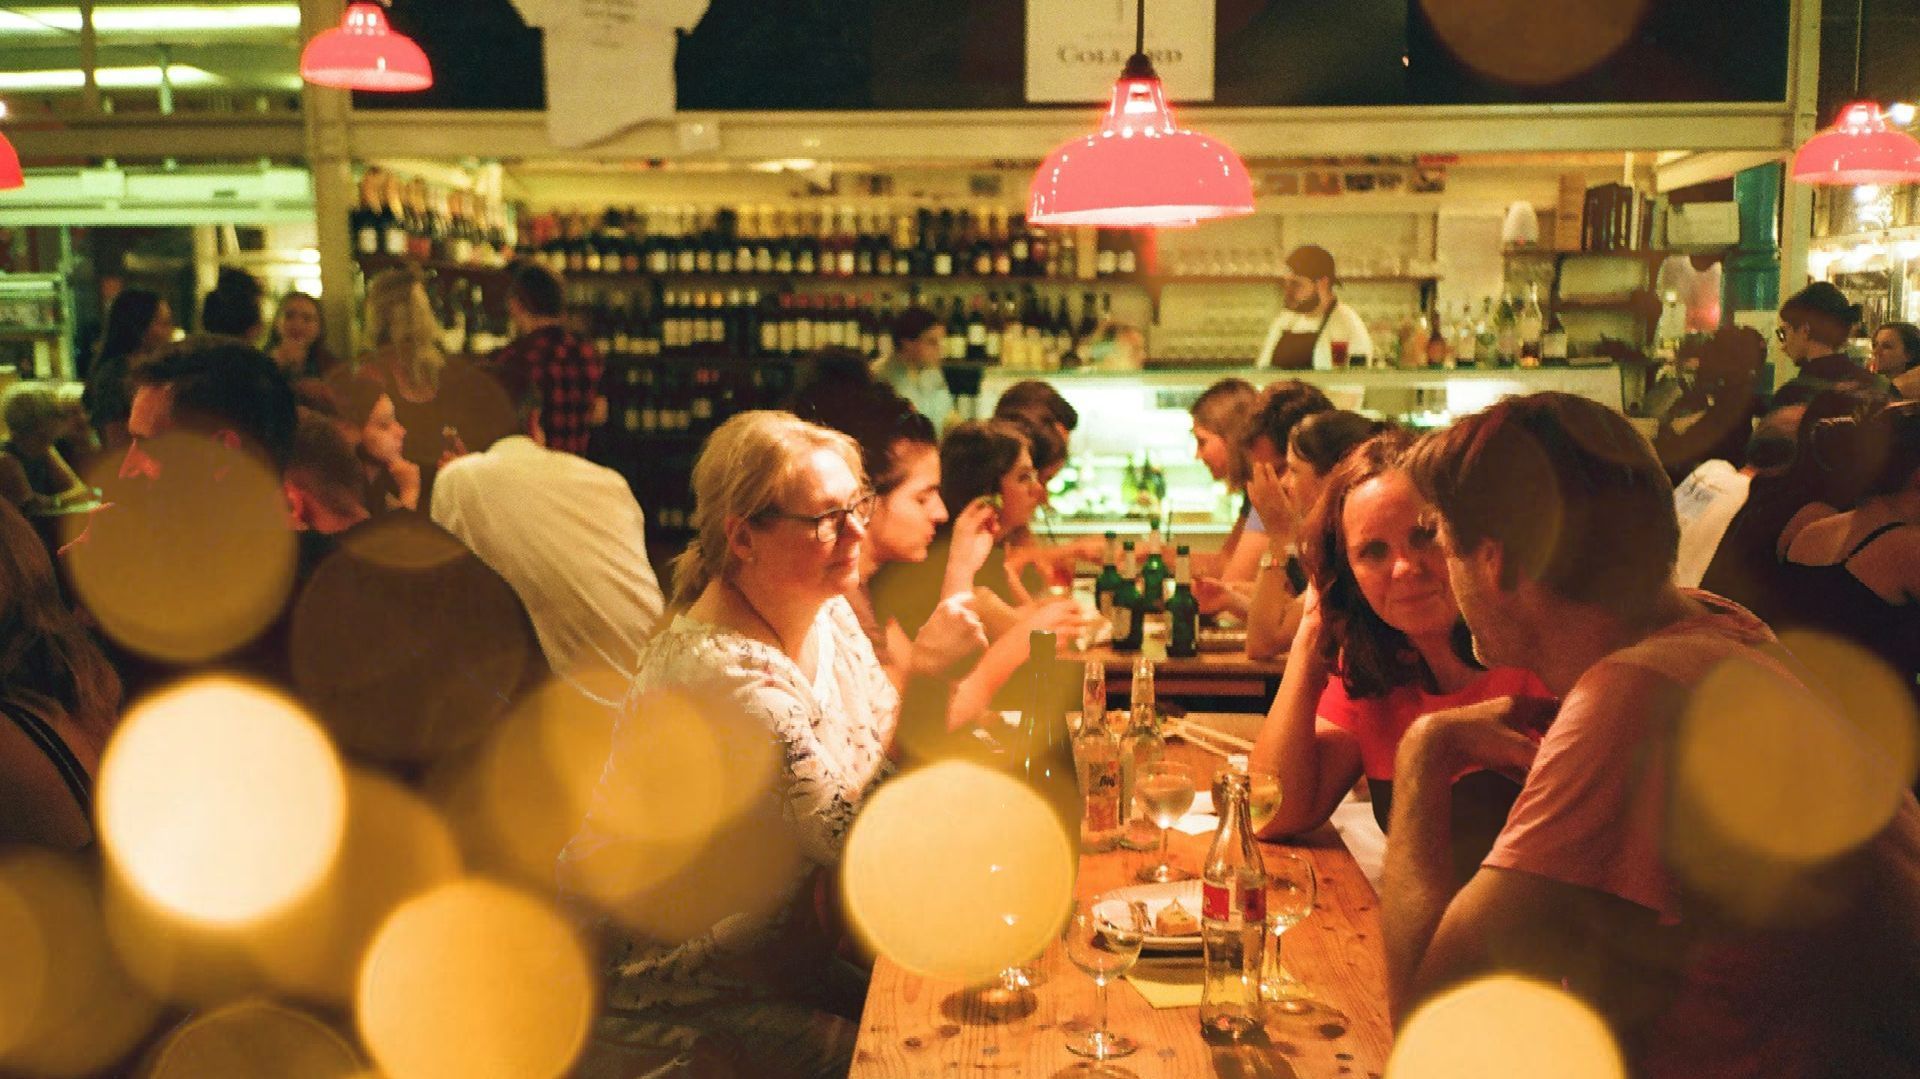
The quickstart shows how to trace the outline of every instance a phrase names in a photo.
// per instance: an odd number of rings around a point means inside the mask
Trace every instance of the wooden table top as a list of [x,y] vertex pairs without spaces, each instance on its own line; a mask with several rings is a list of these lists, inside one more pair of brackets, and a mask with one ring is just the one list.
[[[1124,978],[1109,985],[1110,1027],[1138,1040],[1139,1051],[1111,1062],[1113,1075],[1150,1079],[1204,1076],[1379,1079],[1391,1042],[1376,895],[1333,829],[1325,827],[1303,841],[1287,845],[1311,858],[1320,882],[1314,914],[1284,935],[1283,960],[1318,1003],[1304,1015],[1269,1014],[1264,1034],[1233,1044],[1204,1042],[1195,1007],[1155,1010]],[[1040,984],[1012,998],[906,972],[883,957],[876,960],[850,1076],[862,1079],[908,1079],[962,1075],[1055,1076],[1083,1062],[1066,1049],[1062,1024],[1093,1016],[1094,986],[1055,942],[1035,965]],[[1082,855],[1076,891],[1084,897],[1133,883],[1133,873],[1153,855],[1125,850]],[[1211,838],[1174,832],[1169,843],[1173,864],[1197,874]],[[1205,776],[1224,764],[1221,758],[1176,740],[1167,751]],[[1204,714],[1192,718],[1250,737],[1260,717]]]

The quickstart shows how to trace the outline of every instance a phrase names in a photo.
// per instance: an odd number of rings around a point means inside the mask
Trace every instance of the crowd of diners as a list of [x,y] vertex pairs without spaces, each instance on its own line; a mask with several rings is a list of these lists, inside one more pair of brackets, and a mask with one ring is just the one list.
[[[206,300],[199,334],[177,341],[166,302],[133,288],[115,298],[78,414],[20,395],[5,407],[13,437],[0,466],[0,697],[0,837],[93,855],[93,773],[129,702],[195,669],[237,670],[286,689],[324,723],[347,759],[421,785],[534,691],[559,686],[604,719],[606,755],[585,816],[552,858],[558,893],[600,959],[602,1002],[578,1075],[843,1075],[850,1064],[869,963],[837,917],[833,867],[866,799],[899,771],[957,753],[993,760],[996,717],[1034,629],[1076,637],[1094,621],[1060,586],[1099,561],[1099,544],[1052,542],[1038,526],[1079,417],[1044,380],[1012,386],[989,419],[956,421],[917,408],[937,390],[917,367],[873,371],[855,354],[817,355],[787,408],[736,414],[707,437],[692,472],[692,539],[661,583],[647,557],[644,513],[621,474],[588,460],[604,363],[565,320],[563,282],[541,265],[510,268],[511,344],[476,363],[446,356],[419,276],[403,268],[379,272],[366,287],[366,351],[347,363],[334,355],[310,297],[281,297],[269,322],[258,282],[229,270]],[[1244,507],[1221,551],[1195,556],[1196,590],[1207,612],[1245,623],[1249,653],[1286,662],[1249,763],[1280,775],[1286,798],[1263,838],[1280,841],[1319,829],[1346,798],[1365,797],[1387,838],[1381,902],[1390,1007],[1397,1023],[1437,992],[1487,972],[1516,972],[1567,989],[1605,1017],[1637,1076],[1901,1076],[1920,1069],[1920,843],[1912,757],[1871,732],[1915,729],[1911,697],[1920,665],[1920,444],[1912,326],[1883,326],[1866,365],[1841,350],[1859,312],[1819,283],[1783,304],[1778,335],[1798,374],[1770,399],[1754,393],[1764,345],[1750,330],[1723,331],[1699,357],[1694,399],[1650,444],[1620,413],[1563,393],[1510,398],[1423,435],[1337,408],[1306,382],[1223,380],[1192,405],[1197,455]],[[70,565],[87,557],[176,558],[165,537],[208,534],[207,505],[247,497],[240,464],[274,475],[297,556],[285,608],[244,641],[194,665],[114,635],[70,586]],[[1690,785],[1686,753],[1767,758],[1767,749],[1688,742],[1695,691],[1732,668],[1758,701],[1799,700],[1788,741],[1844,757],[1821,768],[1879,792],[1855,840],[1795,862],[1746,846]],[[633,826],[633,806],[666,699],[711,723],[719,746],[774,743],[775,776],[738,795],[759,838],[782,837],[778,878],[751,896],[683,895],[766,843],[715,841],[688,868],[625,896],[605,885],[659,838]],[[1837,636],[1893,673],[1895,717],[1858,717],[1784,631]],[[1858,792],[1795,788],[1790,764],[1758,801],[1775,822]],[[25,516],[96,501],[100,504],[56,553]],[[894,330],[904,348],[939,324],[909,310]],[[298,608],[336,612],[294,632]]]

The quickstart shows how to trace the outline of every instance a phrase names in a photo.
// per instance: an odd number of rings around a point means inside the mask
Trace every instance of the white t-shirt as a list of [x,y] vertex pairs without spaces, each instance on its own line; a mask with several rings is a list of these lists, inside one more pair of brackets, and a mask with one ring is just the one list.
[[1697,588],[1734,516],[1744,504],[1749,494],[1751,479],[1723,460],[1709,460],[1697,467],[1674,491],[1675,508],[1679,523],[1679,543],[1674,575],[1674,582],[1682,588]]
[[430,509],[432,520],[456,536],[513,588],[525,606],[552,671],[598,699],[605,699],[575,677],[600,668],[618,673],[622,682],[631,681],[639,652],[662,615],[663,597],[646,552],[643,512],[621,474],[571,454],[548,449],[521,435],[500,440],[485,452],[465,455],[449,463],[437,476]]
[[[1347,341],[1349,361],[1357,355],[1378,359],[1371,336],[1361,315],[1350,305],[1336,300],[1335,305],[1327,316],[1324,332],[1320,332],[1313,351],[1312,368],[1318,370],[1333,370],[1331,342],[1338,340]],[[1274,350],[1283,335],[1289,333],[1314,333],[1321,330],[1322,315],[1298,313],[1284,308],[1271,324],[1257,357],[1256,366],[1269,367]]]

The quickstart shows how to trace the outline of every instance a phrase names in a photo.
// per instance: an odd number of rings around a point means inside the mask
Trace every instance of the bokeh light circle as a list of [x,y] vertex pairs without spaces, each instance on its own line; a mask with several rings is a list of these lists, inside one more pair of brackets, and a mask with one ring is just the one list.
[[300,898],[322,880],[336,859],[344,829],[346,798],[341,764],[323,733],[289,698],[258,685],[224,677],[205,677],[181,683],[153,695],[132,709],[109,743],[100,768],[97,799],[100,837],[112,867],[140,894],[165,911],[192,921],[232,925],[264,917]]
[[332,1004],[350,1003],[361,957],[381,924],[403,901],[459,878],[462,860],[450,828],[429,804],[396,781],[376,773],[356,769],[348,774],[348,821],[339,859],[328,881],[284,914],[270,932],[250,942],[255,961],[273,985],[294,994]]
[[489,1077],[536,1079],[563,1075],[582,1047],[593,1008],[594,987],[589,965],[568,923],[551,907],[518,890],[490,882],[466,881],[443,886],[400,906],[376,935],[360,971],[356,997],[358,1020],[364,1042],[387,1079],[467,1079]]
[[1904,781],[1885,748],[1844,717],[1826,699],[1754,662],[1733,659],[1718,666],[1693,688],[1675,736],[1675,776],[1685,825],[1709,832],[1729,854],[1808,866],[1844,854],[1877,833],[1890,819],[1904,793]]
[[173,663],[202,662],[228,653],[257,637],[283,610],[294,579],[296,544],[279,478],[262,461],[200,436],[172,433],[141,443],[143,451],[166,463],[159,477],[151,480],[94,476],[95,484],[108,490],[112,503],[88,518],[73,519],[86,531],[64,558],[77,598],[109,635],[131,650]]
[[1437,36],[1457,58],[1481,74],[1500,82],[1532,86],[1553,85],[1585,73],[1619,50],[1635,32],[1649,4],[1646,0],[1419,0]]
[[276,1079],[350,1079],[363,1073],[364,1065],[346,1037],[313,1016],[271,1001],[250,998],[197,1015],[177,1027],[154,1049],[142,1074],[145,1079],[253,1079],[270,1075]]
[[850,919],[871,947],[905,968],[925,975],[974,982],[1038,955],[1057,934],[1071,908],[1077,849],[1045,799],[1008,775],[968,762],[950,759],[899,777],[879,789],[867,802],[848,837],[841,875]]
[[1511,976],[1492,976],[1450,990],[1425,1003],[1406,1021],[1392,1047],[1385,1074],[1393,1079],[1537,1079],[1543,1075],[1561,1079],[1624,1079],[1626,1071],[1618,1045],[1602,1019],[1586,1004],[1547,984]]
[[96,872],[79,856],[21,847],[0,858],[0,1073],[55,1077],[92,1075],[126,1055],[149,1029],[159,1008],[133,981],[118,961],[108,941]]

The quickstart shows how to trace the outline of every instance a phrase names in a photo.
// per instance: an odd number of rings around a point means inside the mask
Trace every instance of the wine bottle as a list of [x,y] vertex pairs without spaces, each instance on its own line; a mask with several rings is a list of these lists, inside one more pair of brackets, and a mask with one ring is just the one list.
[[1175,657],[1188,658],[1198,654],[1199,605],[1192,591],[1189,547],[1182,545],[1176,548],[1174,593],[1166,602],[1169,625],[1168,655]]
[[1145,598],[1136,584],[1137,572],[1133,541],[1125,541],[1122,546],[1122,563],[1119,571],[1121,580],[1113,592],[1112,615],[1112,647],[1117,651],[1138,651],[1142,643],[1146,610]]

